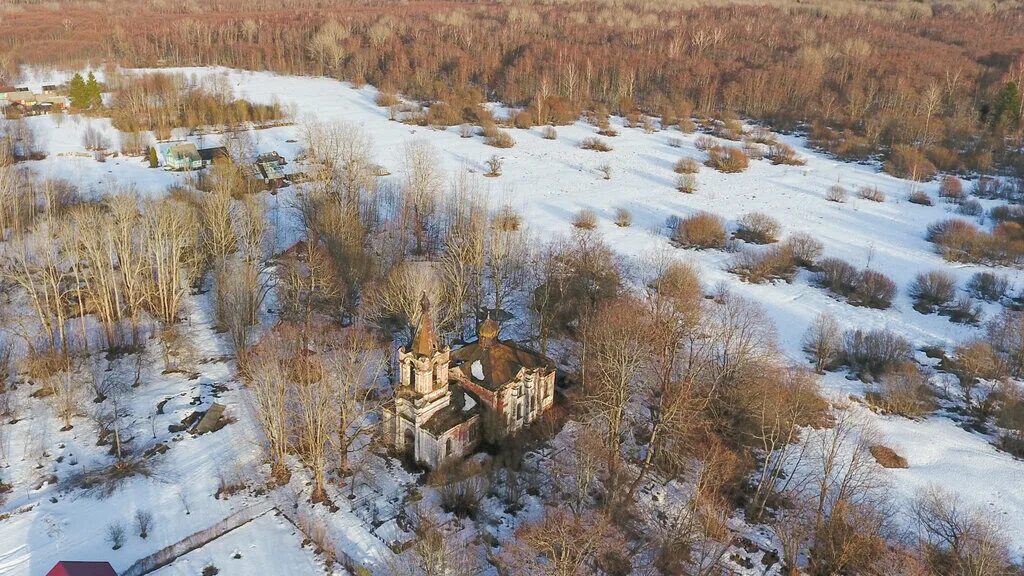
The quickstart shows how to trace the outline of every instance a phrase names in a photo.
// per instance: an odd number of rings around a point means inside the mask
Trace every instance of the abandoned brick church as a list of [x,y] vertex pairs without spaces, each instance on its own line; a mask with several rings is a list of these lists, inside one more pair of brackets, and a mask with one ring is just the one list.
[[461,458],[471,453],[479,444],[485,434],[500,436],[512,434],[536,421],[554,403],[555,365],[549,358],[499,339],[499,323],[489,317],[479,325],[477,340],[455,350],[440,346],[431,320],[429,299],[423,294],[421,318],[410,346],[399,350],[399,376],[393,400],[385,406],[382,423],[385,440],[397,451],[411,456],[416,462],[435,468],[447,460]]

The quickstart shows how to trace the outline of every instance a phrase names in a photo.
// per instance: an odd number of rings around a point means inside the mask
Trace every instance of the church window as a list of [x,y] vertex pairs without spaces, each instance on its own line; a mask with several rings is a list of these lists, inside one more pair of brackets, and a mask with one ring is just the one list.
[[449,438],[446,441],[446,451],[445,455],[449,457],[452,453],[452,440],[453,439]]

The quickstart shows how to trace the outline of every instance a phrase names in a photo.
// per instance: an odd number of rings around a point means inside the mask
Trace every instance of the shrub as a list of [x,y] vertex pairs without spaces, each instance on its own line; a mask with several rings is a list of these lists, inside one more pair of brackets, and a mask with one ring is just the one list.
[[935,409],[935,405],[933,396],[925,378],[913,362],[903,362],[888,369],[880,377],[874,391],[866,396],[867,400],[873,405],[887,412],[909,417],[919,417]]
[[755,212],[745,214],[738,219],[738,229],[735,236],[744,241],[756,244],[768,244],[776,242],[781,229],[779,222],[766,214]]
[[918,273],[908,292],[914,300],[914,309],[925,314],[934,312],[936,308],[947,306],[956,297],[956,281],[954,276],[946,271],[935,271]]
[[683,246],[701,249],[724,248],[726,241],[726,229],[723,221],[718,215],[702,212],[680,220],[677,225],[673,234],[673,240]]
[[688,193],[692,193],[696,191],[697,185],[697,178],[692,174],[679,174],[676,179],[676,188],[679,192]]
[[488,169],[484,176],[495,177],[500,176],[502,172],[503,160],[502,158],[496,155],[491,155],[486,162]]
[[840,332],[839,325],[834,317],[826,313],[820,313],[808,329],[803,338],[803,349],[810,354],[815,366],[815,372],[820,373],[835,368],[841,357],[842,336]]
[[801,166],[806,164],[806,160],[800,157],[792,146],[779,142],[771,142],[769,146],[767,157],[773,165],[788,165]]
[[968,199],[958,203],[957,212],[962,215],[974,217],[979,217],[983,215],[984,209],[980,202],[974,199]]
[[936,244],[945,258],[949,260],[971,262],[979,260],[980,254],[985,251],[983,234],[975,225],[960,219],[948,219],[930,224],[927,230],[926,239]]
[[697,137],[695,141],[695,148],[701,151],[706,151],[711,149],[717,146],[717,140],[713,137],[706,135],[702,135]]
[[819,272],[818,281],[822,287],[842,296],[847,296],[853,293],[857,286],[859,275],[855,267],[841,259],[830,257],[821,260],[817,266]]
[[145,154],[147,150],[147,137],[145,133],[141,132],[123,132],[120,138],[120,150],[123,155],[132,156],[141,156]]
[[612,150],[611,146],[609,145],[603,140],[597,137],[587,137],[581,141],[580,146],[583,149],[598,151],[600,152],[604,152]]
[[972,190],[973,195],[982,198],[991,199],[1003,197],[1005,193],[1004,188],[1001,180],[997,178],[989,176],[981,176],[974,184]]
[[396,105],[400,103],[400,101],[397,95],[394,91],[386,90],[381,89],[375,99],[376,104],[381,107],[387,107]]
[[981,263],[994,263],[1008,265],[1016,265],[1024,254],[1024,228],[1016,222],[1004,222],[999,224],[989,233],[979,230],[977,226],[961,219],[949,219],[929,225],[926,238],[935,244],[944,258],[951,261]]
[[112,546],[112,550],[117,550],[121,548],[125,542],[126,530],[123,523],[115,521],[110,523],[106,526],[106,540]]
[[1001,205],[992,208],[989,213],[990,218],[997,223],[1001,223],[1009,221],[1020,223],[1024,223],[1024,207],[1011,205]]
[[960,180],[956,177],[951,175],[945,175],[941,181],[938,193],[938,196],[950,202],[960,202],[964,200],[966,195]]
[[827,201],[839,203],[844,203],[847,197],[847,193],[845,188],[838,184],[833,184],[827,191],[825,197]]
[[1001,350],[993,343],[979,340],[962,344],[955,349],[953,358],[950,364],[950,371],[957,375],[965,400],[970,405],[973,401],[973,392],[978,380],[998,380],[1015,373],[1014,368],[1016,359],[1011,356],[1009,366],[1002,356],[1005,350]]
[[883,445],[876,444],[869,447],[869,451],[879,465],[885,468],[891,469],[895,468],[902,469],[909,467],[906,459],[898,454],[893,449]]
[[888,330],[878,329],[865,332],[861,330],[850,330],[844,333],[841,356],[844,363],[856,372],[874,376],[878,376],[904,363],[911,362],[913,358],[913,351],[909,342],[905,339]]
[[889,153],[883,167],[884,171],[894,176],[923,182],[934,178],[936,171],[934,164],[920,151],[912,147],[904,145],[895,145]]
[[469,518],[474,519],[479,515],[481,504],[486,493],[486,489],[483,478],[472,476],[462,480],[449,481],[438,487],[441,508],[445,511],[451,513],[460,518]]
[[607,180],[611,179],[612,173],[612,168],[610,164],[604,163],[598,167],[598,172],[601,173],[603,179]]
[[146,540],[153,521],[153,517],[152,513],[146,510],[140,509],[136,511],[134,516],[135,524],[141,538]]
[[529,110],[523,110],[518,112],[515,116],[513,123],[516,128],[525,129],[531,128],[534,124],[534,120],[533,116]]
[[632,222],[632,216],[631,212],[627,209],[623,208],[617,208],[615,211],[615,224],[620,227],[627,227],[631,226]]
[[749,249],[742,252],[734,261],[728,271],[735,273],[744,281],[758,284],[774,280],[792,281],[798,270],[796,262],[789,250],[782,246],[772,246],[766,250],[760,251]]
[[518,212],[510,206],[505,205],[492,218],[492,225],[495,229],[508,232],[520,230],[522,223],[522,218]]
[[509,132],[496,128],[494,128],[485,134],[485,143],[496,148],[510,148],[515,145],[515,141]]
[[105,150],[110,147],[110,141],[105,135],[90,124],[84,131],[82,139],[83,148],[94,151]]
[[589,209],[581,209],[575,216],[572,222],[573,226],[580,229],[589,230],[595,229],[598,224],[598,218],[595,212]]
[[858,189],[858,194],[859,198],[875,202],[884,202],[886,198],[885,193],[876,186],[863,186]]
[[724,173],[736,173],[745,171],[749,164],[749,160],[747,156],[741,149],[730,146],[716,146],[708,150],[708,158],[705,164]]
[[948,316],[950,320],[957,323],[974,325],[979,322],[981,314],[981,307],[968,296],[962,296],[950,305],[943,307],[941,314]]
[[689,134],[695,132],[697,128],[696,123],[690,118],[682,118],[678,120],[677,125],[678,129],[683,133]]
[[798,232],[790,236],[784,241],[784,245],[790,252],[799,266],[810,268],[815,266],[816,261],[821,255],[823,251],[823,247],[822,243],[809,234],[804,232]]
[[896,284],[882,273],[871,270],[864,270],[860,275],[859,282],[854,292],[848,299],[851,304],[880,309],[885,309],[890,307],[897,290]]
[[932,206],[933,204],[931,198],[925,191],[921,190],[913,190],[909,195],[907,200],[911,203],[926,206]]
[[744,142],[742,146],[742,150],[746,156],[750,159],[758,160],[764,158],[764,152],[761,146],[755,143],[749,142]]
[[674,171],[679,174],[694,174],[700,171],[700,163],[694,158],[685,157],[679,159],[674,166]]
[[676,137],[671,137],[666,141],[670,147],[677,148],[681,148],[683,143],[683,139]]
[[1000,436],[999,443],[1000,448],[1009,452],[1019,458],[1024,456],[1024,393],[1017,383],[1010,382],[1001,384],[997,390],[998,396],[1000,401],[996,410],[995,419],[997,425],[1006,431]]
[[543,127],[542,132],[542,136],[544,139],[553,140],[557,139],[557,132],[556,127],[549,125]]
[[990,272],[978,272],[973,275],[967,284],[967,290],[975,297],[988,302],[997,302],[1005,295],[1009,287],[1009,281],[1006,277]]

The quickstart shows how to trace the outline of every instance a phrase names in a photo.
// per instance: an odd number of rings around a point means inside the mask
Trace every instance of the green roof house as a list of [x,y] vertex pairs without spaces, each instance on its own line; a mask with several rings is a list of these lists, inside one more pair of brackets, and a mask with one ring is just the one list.
[[159,149],[159,156],[161,163],[167,170],[178,171],[184,171],[203,168],[203,161],[195,144],[188,142],[174,142],[161,145]]

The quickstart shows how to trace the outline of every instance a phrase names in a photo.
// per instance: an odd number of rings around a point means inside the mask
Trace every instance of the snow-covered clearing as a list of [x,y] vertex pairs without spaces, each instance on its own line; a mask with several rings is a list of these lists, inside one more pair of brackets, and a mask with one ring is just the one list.
[[[279,101],[297,110],[299,116],[361,124],[373,138],[376,161],[399,176],[404,144],[417,138],[432,143],[448,172],[469,171],[479,178],[493,209],[507,204],[521,213],[528,230],[543,240],[571,233],[573,216],[583,207],[596,211],[605,241],[639,272],[647,262],[666,254],[696,263],[708,288],[725,281],[734,292],[760,303],[775,322],[785,353],[796,362],[805,362],[799,340],[818,313],[831,312],[845,328],[888,328],[907,337],[917,346],[937,344],[949,347],[977,335],[979,329],[913,311],[906,289],[918,272],[942,268],[955,274],[961,286],[982,267],[949,264],[924,239],[927,225],[951,215],[951,205],[918,206],[905,200],[913,184],[881,173],[876,166],[844,163],[806,149],[801,138],[783,137],[807,159],[806,167],[778,166],[756,159],[744,174],[724,174],[702,167],[694,195],[676,192],[673,165],[680,157],[705,158],[694,146],[695,135],[623,127],[621,119],[612,119],[621,135],[605,139],[614,149],[605,153],[579,149],[579,142],[595,133],[588,123],[559,127],[557,140],[543,139],[540,129],[510,129],[517,145],[504,151],[487,146],[479,136],[461,138],[457,129],[428,129],[389,121],[387,111],[373,104],[377,91],[324,78],[303,78],[205,68],[180,70],[194,75],[227,74],[240,97],[259,102]],[[132,434],[143,444],[155,435],[175,444],[149,478],[135,478],[111,497],[102,500],[50,486],[13,492],[2,510],[11,514],[0,521],[0,574],[41,575],[58,559],[108,559],[119,569],[165,545],[213,523],[245,504],[247,496],[215,500],[219,476],[259,464],[252,431],[239,403],[232,363],[221,360],[226,349],[199,310],[193,313],[192,336],[204,359],[198,379],[159,374],[159,361],[145,369]],[[747,285],[725,270],[733,255],[718,251],[691,251],[672,247],[665,233],[665,220],[702,211],[716,212],[732,224],[745,212],[766,212],[781,221],[784,235],[808,231],[825,245],[825,254],[888,274],[901,289],[891,310],[860,309],[833,298],[813,284],[805,271],[791,284]],[[987,437],[963,430],[951,419],[937,415],[922,421],[869,414],[889,444],[909,460],[909,469],[887,471],[894,491],[905,500],[932,482],[989,511],[1012,539],[1016,555],[1024,555],[1024,463],[992,447]],[[117,157],[100,164],[84,151],[80,138],[87,122],[109,134],[116,150],[117,136],[108,119],[67,118],[59,125],[48,115],[29,119],[50,155],[44,160],[26,164],[41,175],[66,178],[99,195],[129,184],[143,195],[157,195],[185,176],[152,168],[141,158]],[[195,574],[208,561],[215,561],[222,574],[247,573],[265,557],[312,563],[309,553],[297,547],[300,540],[283,520],[268,515],[161,570],[159,574]],[[14,478],[17,487],[31,483],[41,451],[32,448],[33,428],[45,425],[45,406],[7,428],[4,476]],[[88,468],[97,433],[85,419],[68,432],[46,431],[48,458],[68,456],[56,469],[59,481],[74,456],[77,469]],[[214,401],[213,383],[228,386],[217,398],[238,421],[215,433],[197,437],[167,434],[167,426]],[[256,147],[262,152],[276,150],[291,161],[301,147],[298,124],[255,132]],[[852,192],[864,185],[877,186],[888,198],[881,204],[851,196],[846,203],[827,202],[825,192],[836,182]],[[370,532],[345,507],[327,521],[357,547]],[[122,549],[112,552],[104,540],[103,528],[116,518],[128,523],[129,538]],[[832,374],[821,381],[835,398],[864,393],[862,385]],[[145,541],[132,534],[131,513],[144,506],[156,516],[152,532]],[[495,153],[505,159],[502,176],[484,179],[485,160]],[[632,211],[633,226],[620,229],[612,221],[617,207]],[[154,423],[144,419],[159,401],[172,398]],[[282,211],[294,189],[287,189],[270,201]],[[1018,289],[1022,287],[1019,270],[1002,269]],[[916,185],[936,198],[937,182]],[[384,494],[410,479],[385,482]],[[597,168],[608,163],[612,177],[606,180]],[[984,315],[991,316],[999,306],[986,304]],[[237,549],[243,558],[229,559]]]

